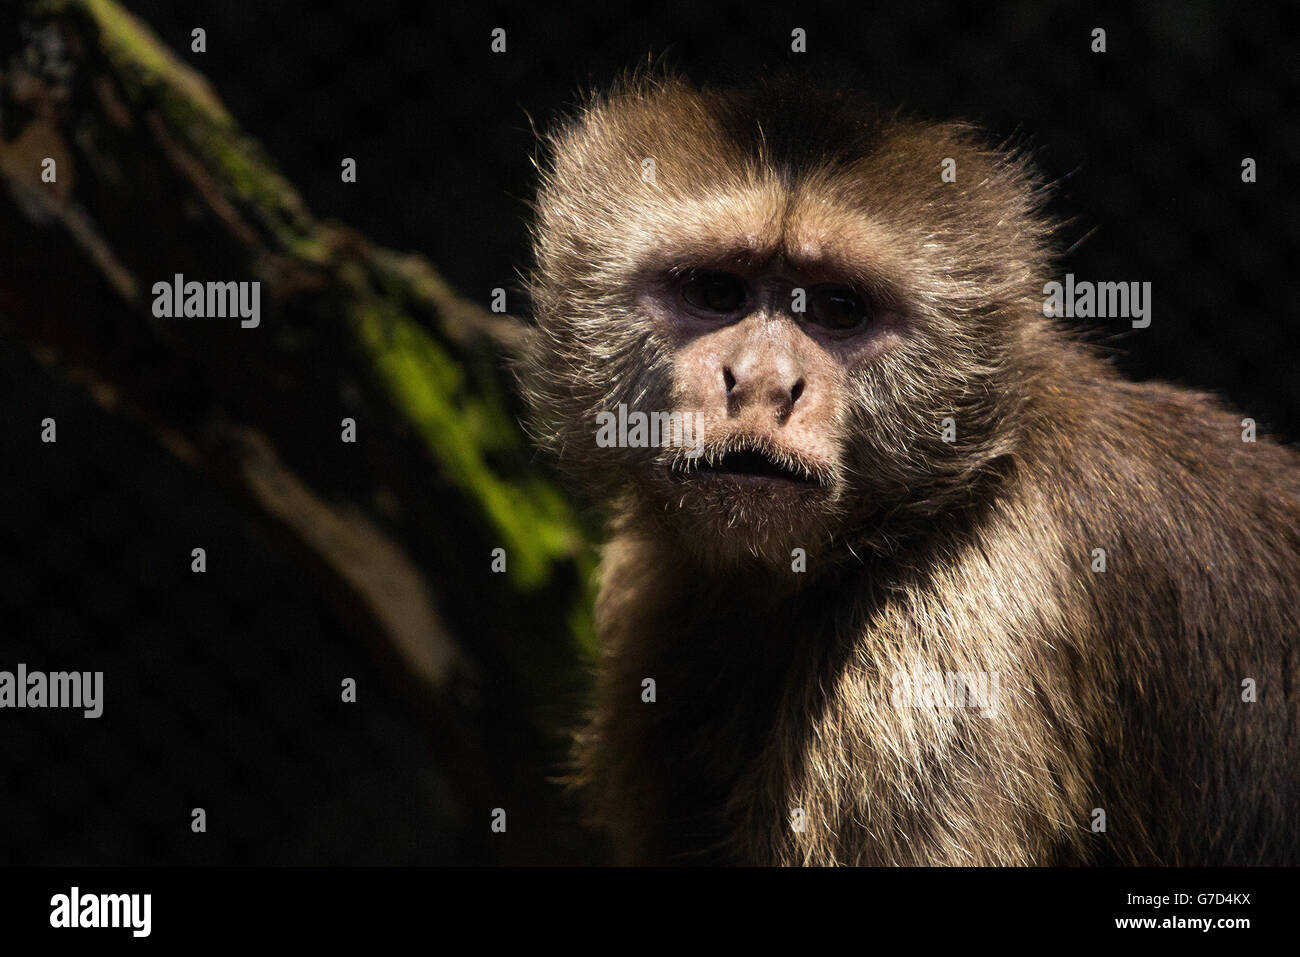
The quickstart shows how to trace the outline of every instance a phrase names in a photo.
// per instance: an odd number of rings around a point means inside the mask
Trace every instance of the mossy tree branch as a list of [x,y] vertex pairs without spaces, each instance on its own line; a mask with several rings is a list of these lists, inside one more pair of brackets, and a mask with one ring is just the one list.
[[[471,830],[486,833],[490,808],[511,807],[509,838],[491,843],[507,860],[556,860],[580,843],[550,777],[561,751],[555,718],[567,710],[554,696],[578,687],[591,561],[579,523],[561,494],[540,476],[516,419],[501,355],[519,329],[459,298],[423,259],[380,249],[349,229],[314,219],[295,191],[233,120],[206,82],[111,0],[22,0],[0,16],[0,326],[109,406],[144,421],[169,449],[230,491],[276,535],[356,634],[369,640],[429,729],[443,770],[456,786]],[[189,279],[262,282],[262,323],[154,318],[151,288],[177,274]],[[508,574],[492,574],[489,555],[504,548]],[[344,417],[357,420],[357,443],[340,441]],[[54,181],[41,177],[54,161]]]

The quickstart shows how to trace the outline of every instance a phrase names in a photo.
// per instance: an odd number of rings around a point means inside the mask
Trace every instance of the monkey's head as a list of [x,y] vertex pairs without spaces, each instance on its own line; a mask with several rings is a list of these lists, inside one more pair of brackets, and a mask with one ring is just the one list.
[[1019,157],[990,149],[966,126],[923,124],[880,114],[854,97],[781,80],[739,90],[696,90],[679,79],[633,81],[591,102],[550,136],[536,202],[531,292],[537,328],[521,372],[537,432],[568,472],[627,516],[677,529],[684,544],[717,561],[732,562],[749,555],[788,565],[792,547],[889,543],[961,499],[997,459],[1014,453],[1027,367],[1043,325],[1032,299],[1041,288],[1047,230],[1037,212],[1036,187]]

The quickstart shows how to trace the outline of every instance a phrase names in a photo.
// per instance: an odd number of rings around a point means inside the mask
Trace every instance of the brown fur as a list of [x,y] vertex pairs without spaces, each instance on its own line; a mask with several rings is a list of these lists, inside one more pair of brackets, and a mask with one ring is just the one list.
[[[535,340],[521,372],[538,430],[566,470],[614,512],[596,616],[603,645],[594,716],[576,752],[590,807],[627,861],[807,864],[1300,863],[1296,611],[1300,579],[1300,455],[1270,442],[1243,443],[1240,421],[1210,398],[1163,385],[1130,383],[1041,313],[1051,228],[1038,213],[1036,185],[1022,157],[987,148],[969,128],[886,117],[848,96],[779,82],[747,90],[699,91],[673,79],[633,81],[590,103],[552,136],[536,205]],[[880,328],[863,344],[820,341],[768,311],[702,337],[680,324],[654,284],[684,263],[851,278],[882,304]],[[803,498],[680,486],[669,478],[675,450],[594,447],[594,415],[622,403],[645,409],[706,409],[712,454],[752,433],[827,475],[825,492]],[[731,406],[709,406],[710,371],[740,350],[795,363],[810,388],[787,422],[743,427]],[[965,707],[899,707],[890,696],[894,674],[997,672],[1001,691],[996,716]],[[940,182],[942,158],[957,159],[958,183]],[[954,417],[959,441],[941,442],[939,421]],[[807,550],[807,572],[791,571],[791,549]],[[655,158],[656,182],[640,180],[642,158]],[[1106,549],[1108,570],[1091,571],[1092,549]],[[1258,702],[1241,701],[1244,678],[1257,681]],[[642,679],[656,679],[657,701],[642,702]],[[1106,810],[1107,830],[1091,831],[1093,808]]]

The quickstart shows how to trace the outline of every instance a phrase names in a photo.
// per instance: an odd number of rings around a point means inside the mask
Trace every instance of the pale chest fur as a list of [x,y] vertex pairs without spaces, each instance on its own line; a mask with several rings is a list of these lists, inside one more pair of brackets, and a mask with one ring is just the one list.
[[[1073,706],[1080,689],[1067,687],[1068,623],[1052,617],[1054,582],[1040,576],[1043,602],[1036,606],[1002,597],[986,550],[953,557],[948,574],[964,577],[969,598],[936,602],[927,596],[960,591],[946,587],[878,593],[851,579],[795,591],[757,591],[739,603],[732,589],[744,583],[713,580],[686,588],[682,570],[638,542],[625,539],[608,548],[598,618],[606,651],[599,678],[597,717],[580,755],[593,799],[630,859],[769,863],[1024,864],[1058,858],[1087,826],[1088,733]],[[1001,640],[972,642],[971,635],[994,635]],[[845,601],[845,590],[858,587],[861,597]]]

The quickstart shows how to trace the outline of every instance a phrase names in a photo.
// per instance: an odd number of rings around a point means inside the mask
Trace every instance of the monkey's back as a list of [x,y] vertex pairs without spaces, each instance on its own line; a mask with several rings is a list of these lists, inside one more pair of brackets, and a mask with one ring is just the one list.
[[[1044,460],[1036,466],[1055,476],[1062,535],[1079,543],[1073,559],[1104,655],[1097,663],[1117,717],[1100,743],[1096,788],[1098,807],[1109,807],[1105,859],[1174,864],[1272,864],[1300,862],[1300,842],[1294,824],[1300,816],[1300,720],[1297,608],[1300,604],[1300,453],[1251,434],[1250,424],[1210,397],[1162,384],[1134,384],[1109,375],[1094,375],[1058,412],[1060,423],[1042,420]],[[1104,550],[1104,571],[1097,570],[1096,549]]]

